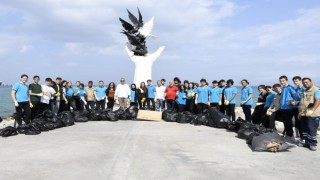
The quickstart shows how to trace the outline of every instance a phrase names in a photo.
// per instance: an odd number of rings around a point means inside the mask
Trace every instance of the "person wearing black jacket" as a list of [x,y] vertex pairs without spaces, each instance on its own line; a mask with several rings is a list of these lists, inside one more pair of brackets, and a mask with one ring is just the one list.
[[62,79],[63,78],[57,77],[55,83],[53,80],[52,83],[52,88],[55,90],[56,94],[53,99],[52,99],[50,103],[52,111],[55,115],[57,115],[60,107],[60,103],[63,92],[61,87],[61,83]]
[[260,124],[262,123],[264,118],[265,118],[264,107],[268,93],[265,85],[260,85],[259,84],[258,89],[260,93],[258,99],[257,103],[256,101],[255,104],[256,106],[252,115],[252,123],[255,124]]
[[116,89],[115,83],[113,82],[109,83],[109,84],[106,90],[107,105],[107,109],[113,109],[115,101],[114,96]]
[[139,109],[144,109],[146,106],[146,100],[148,96],[148,89],[146,87],[144,82],[141,82],[140,87],[141,88],[137,89],[137,95],[138,99]]

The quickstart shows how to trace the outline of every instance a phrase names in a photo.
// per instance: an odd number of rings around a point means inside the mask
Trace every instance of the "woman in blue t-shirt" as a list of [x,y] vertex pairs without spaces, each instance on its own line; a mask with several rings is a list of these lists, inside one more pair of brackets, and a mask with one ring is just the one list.
[[86,94],[86,90],[84,88],[84,84],[82,83],[80,83],[78,93],[79,98],[80,96],[80,104],[79,108],[81,108],[78,110],[84,110],[85,108],[85,106],[87,103],[85,99]]
[[179,112],[184,112],[186,107],[187,100],[187,96],[186,87],[183,85],[179,85],[179,91],[177,93],[177,100],[178,108]]
[[233,86],[234,82],[232,79],[230,79],[227,81],[227,85],[224,91],[224,100],[225,98],[224,104],[226,107],[226,111],[227,115],[231,117],[233,122],[236,118],[235,113],[235,105],[236,103],[235,98],[237,94],[237,88]]
[[131,97],[130,106],[137,106],[138,105],[137,102],[137,93],[136,84],[132,83],[134,84],[131,84]]
[[187,96],[187,101],[186,110],[192,113],[196,112],[194,111],[195,95],[194,83],[190,82],[188,85]]
[[74,95],[75,94],[74,90],[72,86],[72,82],[69,81],[67,84],[66,89],[66,96],[68,103],[68,110],[70,110],[71,112],[71,110],[75,111],[77,110],[75,102]]

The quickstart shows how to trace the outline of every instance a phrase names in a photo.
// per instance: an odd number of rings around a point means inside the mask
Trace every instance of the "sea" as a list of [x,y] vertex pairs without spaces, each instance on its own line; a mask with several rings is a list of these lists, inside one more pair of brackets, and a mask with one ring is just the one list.
[[[11,87],[12,86],[0,86],[0,117],[4,118],[9,116],[13,114],[15,111],[14,105],[10,95]],[[241,95],[240,97],[241,89],[243,87],[238,86],[240,87],[237,87],[238,94],[236,97],[236,101],[237,105],[235,106],[240,106],[240,101]],[[253,91],[253,100],[256,101],[257,101],[258,95],[259,95],[258,88],[253,86],[252,85]]]

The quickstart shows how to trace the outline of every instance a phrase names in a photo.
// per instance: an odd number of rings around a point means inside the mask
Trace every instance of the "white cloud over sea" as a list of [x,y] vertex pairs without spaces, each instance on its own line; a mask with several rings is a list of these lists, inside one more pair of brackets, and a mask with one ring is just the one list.
[[39,74],[43,79],[48,76],[53,77],[60,76],[73,81],[80,80],[85,81],[92,80],[117,81],[121,77],[125,77],[131,81],[133,77],[134,66],[125,53],[124,46],[127,40],[120,32],[122,28],[118,18],[128,19],[126,9],[127,7],[132,13],[137,14],[136,8],[139,7],[145,21],[155,15],[155,21],[154,34],[159,35],[159,40],[148,39],[147,44],[150,52],[154,51],[160,46],[165,45],[167,49],[153,67],[154,79],[164,78],[168,79],[178,75],[181,79],[198,80],[204,76],[207,80],[232,78],[238,82],[244,77],[254,84],[271,84],[277,81],[278,76],[285,74],[291,77],[295,75],[309,76],[320,85],[320,5],[315,2],[311,5],[301,5],[296,1],[289,1],[295,5],[283,6],[283,9],[273,10],[273,6],[279,8],[278,1],[273,0],[263,3],[270,3],[270,11],[257,11],[260,7],[259,3],[251,4],[246,1],[218,0],[189,0],[181,1],[164,0],[160,1],[152,0],[124,0],[120,1],[92,0],[41,0],[11,0],[0,2],[0,80],[10,83],[17,81],[20,74],[25,73],[32,75]]

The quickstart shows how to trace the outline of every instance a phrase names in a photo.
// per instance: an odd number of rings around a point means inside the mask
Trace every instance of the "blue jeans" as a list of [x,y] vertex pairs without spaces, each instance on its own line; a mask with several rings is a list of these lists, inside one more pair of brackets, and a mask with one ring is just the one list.
[[302,116],[301,119],[301,126],[303,137],[305,140],[307,146],[316,146],[317,144],[317,137],[316,139],[317,134],[317,130],[319,126],[320,117],[308,117]]
[[155,104],[156,108],[156,111],[158,111],[162,112],[164,109],[163,108],[164,100],[162,99],[156,99],[156,106]]

